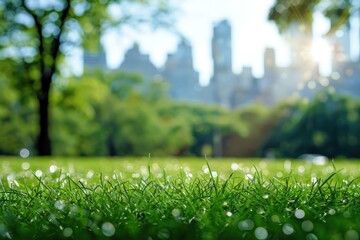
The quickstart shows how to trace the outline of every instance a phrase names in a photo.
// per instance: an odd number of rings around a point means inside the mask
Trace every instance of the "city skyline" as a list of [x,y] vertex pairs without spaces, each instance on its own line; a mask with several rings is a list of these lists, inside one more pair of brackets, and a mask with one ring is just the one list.
[[[214,0],[210,2],[203,0],[195,0],[191,1],[187,0],[180,7],[182,13],[175,25],[179,31],[183,34],[193,47],[194,57],[194,67],[200,74],[200,81],[202,85],[207,84],[212,75],[211,49],[210,42],[212,35],[212,29],[214,25],[224,19],[229,20],[233,30],[233,71],[239,74],[244,66],[252,66],[255,77],[262,77],[263,73],[263,54],[266,48],[270,47],[275,49],[277,53],[277,64],[280,66],[288,66],[290,63],[290,50],[282,36],[278,32],[278,30],[275,24],[267,20],[268,12],[273,3],[273,0],[262,0],[259,2],[240,0],[228,0],[225,3],[219,0]],[[124,54],[135,42],[139,43],[141,51],[149,55],[152,62],[158,67],[162,67],[165,62],[167,54],[176,51],[176,47],[180,40],[176,36],[169,33],[164,30],[154,32],[138,33],[125,26],[122,37],[114,32],[104,37],[103,42],[108,53],[108,61],[110,68],[115,68],[119,66],[123,60]],[[330,57],[331,53],[328,45],[323,36],[329,28],[329,23],[319,14],[315,14],[314,33],[314,58],[320,61],[320,72],[327,76],[330,73],[331,63]],[[354,31],[351,38],[353,42],[358,42],[358,37]],[[357,53],[358,46],[353,44],[352,53]],[[354,25],[359,25],[356,21]]]
[[[176,26],[178,29],[190,43],[193,49],[194,67],[199,73],[201,86],[207,85],[212,75],[213,64],[211,60],[211,46],[212,30],[213,26],[224,19],[228,20],[233,30],[233,42],[232,51],[233,63],[232,68],[235,73],[241,73],[242,67],[252,67],[253,71],[255,77],[263,77],[263,53],[267,47],[274,48],[277,54],[277,65],[285,67],[290,64],[290,51],[287,43],[282,36],[280,36],[274,23],[269,22],[267,19],[268,10],[272,4],[273,0],[261,0],[262,4],[256,4],[247,2],[242,0],[238,1],[232,0],[226,2],[225,6],[215,13],[211,10],[219,4],[219,0],[214,0],[206,10],[202,12],[204,0],[195,0],[191,2],[188,0],[181,6],[183,13],[179,18]],[[139,44],[140,51],[149,55],[151,61],[156,67],[160,68],[164,66],[168,54],[175,52],[178,44],[181,39],[165,30],[159,30],[155,32],[151,32],[139,33],[125,26],[121,35],[116,32],[110,32],[101,39],[107,53],[107,58],[108,66],[112,69],[118,68],[123,61],[126,51],[132,47],[135,42]],[[320,62],[320,74],[325,75],[330,74],[331,66],[331,50],[329,45],[322,37],[329,27],[329,23],[322,17],[318,14],[315,14],[314,35],[314,58]],[[353,61],[358,55],[358,44],[352,44],[351,56]],[[358,37],[355,30],[351,33],[351,39],[353,43],[358,42]],[[358,22],[353,20],[354,29],[358,29]],[[242,17],[240,12],[246,12]],[[244,6],[242,9],[235,6]],[[255,8],[259,8],[259,11],[254,11]]]
[[[319,91],[326,89],[356,96],[360,95],[357,77],[360,70],[357,61],[352,61],[350,54],[350,36],[348,28],[344,28],[342,33],[328,39],[334,46],[331,61],[332,73],[326,76],[320,74],[318,62],[314,59],[309,43],[309,35],[304,33],[301,25],[293,25],[286,34],[289,41],[289,46],[291,50],[291,62],[289,66],[284,67],[277,65],[275,48],[265,48],[263,60],[264,75],[260,78],[254,76],[252,68],[244,65],[240,73],[234,72],[232,67],[233,59],[233,45],[232,28],[228,20],[224,19],[213,27],[213,33],[211,41],[211,48],[213,67],[213,74],[207,86],[200,86],[198,70],[194,69],[192,47],[190,43],[184,39],[179,43],[175,52],[168,54],[164,66],[157,68],[152,62],[148,54],[141,52],[138,44],[134,44],[126,53],[124,60],[116,71],[122,71],[141,74],[147,83],[151,82],[156,79],[164,79],[168,85],[168,94],[174,100],[184,100],[188,101],[219,104],[225,107],[234,108],[257,102],[271,106],[284,99],[291,97],[311,98]],[[98,68],[108,69],[104,50],[96,54],[85,52],[84,63],[87,70]]]
[[[267,17],[268,11],[273,1],[271,0],[261,0],[261,3],[255,3],[250,1],[238,0],[231,0],[224,2],[219,0],[215,0],[210,2],[202,0],[195,0],[191,1],[187,0],[180,6],[182,14],[180,14],[177,22],[176,27],[192,45],[194,54],[194,67],[200,74],[200,81],[202,85],[208,83],[212,74],[211,47],[212,29],[214,25],[224,19],[229,20],[233,30],[233,68],[234,72],[240,73],[243,66],[253,66],[255,76],[261,77],[263,73],[262,63],[263,61],[263,53],[266,47],[274,47],[279,54],[278,63],[283,66],[289,62],[289,54],[283,39],[279,34],[275,24],[268,22]],[[104,45],[108,53],[108,61],[110,68],[115,68],[119,66],[123,60],[125,52],[136,42],[140,44],[140,50],[144,53],[149,54],[151,60],[158,67],[162,67],[165,62],[167,54],[176,51],[176,47],[179,41],[178,37],[163,30],[145,33],[138,33],[125,26],[122,37],[115,33],[111,33],[103,38]]]

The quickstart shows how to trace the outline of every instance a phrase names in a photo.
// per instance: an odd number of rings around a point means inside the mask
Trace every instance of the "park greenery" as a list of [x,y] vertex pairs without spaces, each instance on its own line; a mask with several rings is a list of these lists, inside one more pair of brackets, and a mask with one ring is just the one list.
[[55,81],[61,70],[65,58],[76,47],[82,47],[86,49],[96,49],[99,45],[101,35],[110,29],[120,29],[123,25],[142,27],[147,23],[152,27],[165,26],[171,26],[170,12],[173,10],[172,1],[154,0],[149,1],[117,0],[105,0],[97,1],[75,0],[35,1],[25,0],[1,0],[0,5],[0,59],[6,59],[6,66],[5,71],[12,76],[11,81],[15,81],[18,88],[28,93],[27,97],[35,104],[35,109],[38,116],[36,120],[37,124],[36,145],[38,155],[52,155],[52,143],[50,135],[50,117],[52,90]]
[[[296,157],[305,153],[322,154],[332,158],[338,156],[355,158],[360,155],[357,147],[360,140],[360,101],[350,97],[337,95],[332,89],[321,92],[312,100],[290,99],[282,102],[272,108],[268,108],[256,104],[231,110],[217,106],[173,101],[168,97],[166,81],[159,79],[144,81],[139,75],[119,72],[87,71],[81,76],[58,77],[54,83],[51,103],[53,107],[51,118],[52,125],[51,136],[53,143],[53,154],[63,156],[147,156],[151,154],[155,156],[206,156],[217,155],[214,148],[219,140],[222,144],[222,155],[227,156],[237,156],[241,157],[266,156],[270,153],[276,157]],[[38,130],[36,108],[36,102],[27,96],[27,92],[19,91],[14,81],[4,77],[1,81],[0,96],[0,121],[2,122],[0,144],[0,155],[18,155],[20,150],[24,148],[29,149],[31,153],[36,155],[36,139]]]
[[7,239],[210,239],[321,239],[352,240],[359,239],[360,230],[359,173],[359,163],[338,160],[317,167],[310,162],[294,161],[269,161],[230,159],[219,161],[192,159],[163,159],[155,158],[135,159],[123,158],[103,159],[59,158],[23,159],[14,157],[0,159],[0,239]]

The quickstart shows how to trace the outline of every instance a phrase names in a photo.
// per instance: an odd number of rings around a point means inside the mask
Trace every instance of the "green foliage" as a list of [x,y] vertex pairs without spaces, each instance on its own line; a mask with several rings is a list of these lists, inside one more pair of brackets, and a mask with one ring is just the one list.
[[358,136],[360,135],[359,121],[360,105],[360,101],[344,96],[338,96],[334,94],[326,92],[321,92],[312,102],[293,106],[285,111],[282,119],[262,147],[263,153],[269,150],[275,151],[276,155],[280,157],[297,157],[302,154],[307,153],[313,153],[322,154],[331,157],[341,156],[352,157],[360,156],[360,152],[357,145],[360,140]]
[[312,32],[313,14],[316,12],[321,12],[325,17],[329,19],[331,24],[331,28],[329,29],[328,34],[332,34],[340,27],[348,23],[351,16],[355,11],[354,1],[346,0],[290,0],[276,0],[270,10],[268,15],[268,19],[275,22],[281,33],[287,29],[294,23],[298,23],[304,27],[305,27],[308,32]]
[[7,59],[0,62],[5,67],[2,75],[0,75],[0,125],[1,123],[0,132],[0,154],[11,154],[9,155],[17,154],[21,148],[33,149],[33,143],[36,133],[36,129],[33,122],[36,120],[35,116],[33,112],[34,106],[33,102],[28,100],[26,90],[20,91],[14,88],[15,83],[12,78],[14,77],[11,68],[6,68],[9,63]]
[[81,46],[87,49],[95,49],[99,47],[101,34],[112,28],[132,23],[141,27],[150,22],[152,26],[169,25],[167,17],[171,10],[172,1],[154,0],[149,1],[111,0],[98,1],[76,0],[37,1],[25,0],[1,0],[0,5],[0,59],[7,59],[14,62],[9,68],[16,74],[15,80],[19,89],[31,89],[29,97],[37,101],[38,119],[38,134],[36,146],[38,155],[52,155],[52,149],[49,131],[50,106],[49,102],[52,94],[51,88],[54,80],[59,73],[61,63],[73,48]]
[[[339,239],[357,239],[360,232],[360,222],[359,179],[359,163],[347,162],[329,163],[322,167],[298,161],[287,161],[227,160],[205,162],[197,159],[177,161],[173,160],[97,159],[34,159],[22,161],[16,158],[0,159],[0,199],[2,203],[0,210],[0,230],[1,238],[24,239],[148,239],[330,239],[335,236]],[[336,167],[344,169],[339,172]]]

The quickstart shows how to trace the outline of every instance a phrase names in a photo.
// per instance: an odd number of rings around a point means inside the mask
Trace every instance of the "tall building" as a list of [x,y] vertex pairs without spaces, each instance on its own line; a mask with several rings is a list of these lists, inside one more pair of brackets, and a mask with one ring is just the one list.
[[231,107],[231,101],[230,97],[233,90],[233,86],[235,78],[232,69],[232,38],[231,27],[228,21],[224,20],[214,26],[213,32],[212,45],[213,69],[213,76],[210,82],[213,91],[214,101],[226,107]]
[[169,84],[169,95],[174,99],[179,100],[200,101],[200,93],[199,76],[198,72],[194,70],[193,63],[192,49],[190,45],[183,39],[179,44],[176,52],[168,55],[162,74],[165,80],[167,80]]
[[154,79],[159,73],[159,71],[155,66],[150,60],[149,55],[145,54],[142,54],[139,49],[139,45],[138,44],[134,44],[132,48],[131,48],[125,53],[124,60],[120,66],[119,69],[122,71],[137,73],[142,75],[146,81],[150,81]]

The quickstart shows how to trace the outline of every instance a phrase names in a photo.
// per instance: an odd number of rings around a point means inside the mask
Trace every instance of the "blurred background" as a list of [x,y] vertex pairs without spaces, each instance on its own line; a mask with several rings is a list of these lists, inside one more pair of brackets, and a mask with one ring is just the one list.
[[329,157],[360,158],[360,50],[359,46],[360,24],[359,3],[349,0],[261,0],[257,1],[235,0],[149,1],[103,0],[94,1],[80,0],[14,0],[3,0],[0,6],[0,155],[19,155],[23,157],[34,155],[83,156],[188,156],[291,158],[313,154]]

